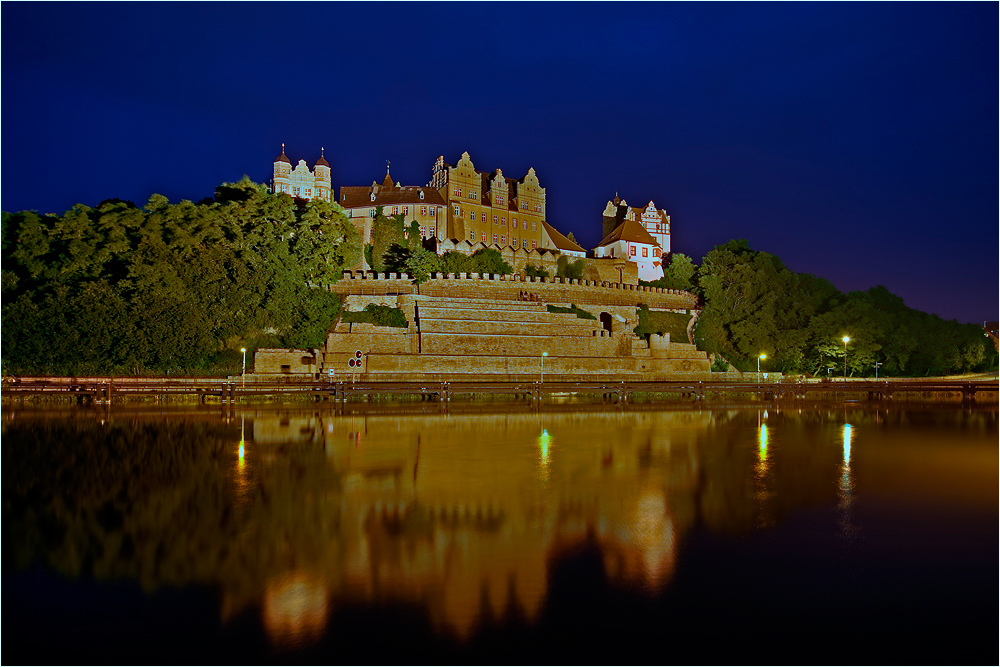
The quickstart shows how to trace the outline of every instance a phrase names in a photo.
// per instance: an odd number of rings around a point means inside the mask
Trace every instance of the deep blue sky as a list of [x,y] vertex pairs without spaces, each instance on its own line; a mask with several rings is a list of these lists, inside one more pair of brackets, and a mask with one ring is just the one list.
[[388,158],[396,181],[425,185],[438,154],[453,163],[467,149],[478,168],[520,177],[532,165],[547,190],[549,221],[590,248],[600,240],[602,207],[617,191],[634,206],[652,199],[673,216],[673,249],[699,259],[714,245],[739,237],[783,259],[793,270],[821,275],[845,291],[883,284],[913,307],[965,322],[998,318],[998,3],[978,3],[408,4],[271,3],[7,3],[0,6],[2,70],[2,209],[62,213],[76,203],[94,205],[113,196],[143,204],[154,191],[174,200],[209,197],[217,184],[247,176],[266,183],[283,141],[292,160],[314,161],[325,145],[335,188],[381,180]]

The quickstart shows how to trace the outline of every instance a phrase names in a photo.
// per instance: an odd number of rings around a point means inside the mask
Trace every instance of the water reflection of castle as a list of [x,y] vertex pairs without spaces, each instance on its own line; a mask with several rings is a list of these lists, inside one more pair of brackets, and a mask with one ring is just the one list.
[[[425,604],[435,626],[465,637],[484,613],[498,619],[513,608],[530,621],[537,616],[546,592],[549,560],[589,539],[600,543],[608,576],[618,584],[655,591],[669,579],[674,565],[677,537],[695,517],[690,491],[699,467],[694,445],[711,417],[701,411],[651,414],[528,414],[407,417],[404,432],[397,417],[290,416],[254,419],[246,457],[260,460],[259,481],[275,487],[266,468],[276,449],[294,446],[323,452],[328,475],[315,477],[317,489],[305,489],[312,477],[295,482],[311,503],[300,510],[323,524],[311,554],[291,554],[292,569],[269,580],[264,595],[265,624],[278,643],[301,643],[321,634],[331,608],[344,601],[407,601]],[[226,606],[233,611],[243,604],[231,598]]]

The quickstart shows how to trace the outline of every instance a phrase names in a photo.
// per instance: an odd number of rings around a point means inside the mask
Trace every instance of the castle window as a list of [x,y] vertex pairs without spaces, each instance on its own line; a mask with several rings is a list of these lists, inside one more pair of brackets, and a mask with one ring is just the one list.
[[537,222],[533,221],[532,224],[532,231],[537,231]]
[[454,214],[457,215],[459,214],[459,207],[460,206],[456,205],[454,207]]
[[394,206],[392,212],[393,215],[397,215],[398,213],[398,206]]
[[476,217],[475,213],[474,211],[470,211],[470,220],[475,221]]
[[505,216],[501,218],[501,224],[504,226],[506,226],[506,220]]
[[421,206],[421,215],[426,215],[427,211],[427,207],[425,206]]
[[493,218],[493,224],[497,224],[498,218],[498,216],[494,215]]
[[460,187],[458,187],[456,191],[457,196],[462,196],[462,188]]
[[431,216],[435,216],[435,218],[437,214],[437,210],[436,207],[431,206],[429,210]]
[[476,234],[475,231],[471,231],[470,234],[470,241],[475,242],[476,238]]
[[658,257],[661,255],[660,250],[659,248],[655,248],[654,247],[653,252],[654,257]]
[[522,239],[523,243],[523,247],[526,251],[527,249],[527,239]]
[[402,213],[403,215],[407,215],[408,213],[408,208],[407,206],[403,206],[402,209]]
[[532,250],[535,250],[537,246],[537,245],[535,240],[532,240]]
[[482,214],[482,222],[485,223],[487,222],[487,215],[484,211]]
[[630,256],[635,256],[636,254],[636,249],[634,245],[629,245],[629,252]]
[[648,255],[648,248],[644,247],[642,249],[642,255],[643,257],[647,257]]
[[512,237],[511,242],[514,247],[518,246],[517,245],[517,237],[513,236]]
[[481,234],[481,239],[483,243],[485,243],[487,239],[487,234],[484,230]]
[[299,196],[300,192],[300,188],[298,187],[293,187],[293,194],[297,197]]
[[518,227],[517,220],[518,219],[514,218],[512,220],[513,229],[514,227],[515,229]]

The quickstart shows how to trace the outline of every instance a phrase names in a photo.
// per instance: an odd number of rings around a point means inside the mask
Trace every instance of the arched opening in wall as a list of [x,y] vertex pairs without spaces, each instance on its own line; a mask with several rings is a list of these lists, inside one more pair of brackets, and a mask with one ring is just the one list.
[[604,329],[610,333],[612,330],[612,317],[610,313],[606,312],[602,312],[600,315],[600,321]]

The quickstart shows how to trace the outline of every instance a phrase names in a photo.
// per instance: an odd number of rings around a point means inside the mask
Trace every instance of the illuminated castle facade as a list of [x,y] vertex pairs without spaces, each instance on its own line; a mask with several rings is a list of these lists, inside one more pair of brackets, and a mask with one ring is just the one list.
[[322,148],[320,157],[315,164],[314,171],[310,170],[305,160],[300,159],[297,165],[293,169],[290,159],[285,155],[284,144],[282,144],[282,153],[273,161],[272,192],[288,194],[293,197],[306,200],[318,199],[333,202],[333,194],[330,165],[325,159]]

